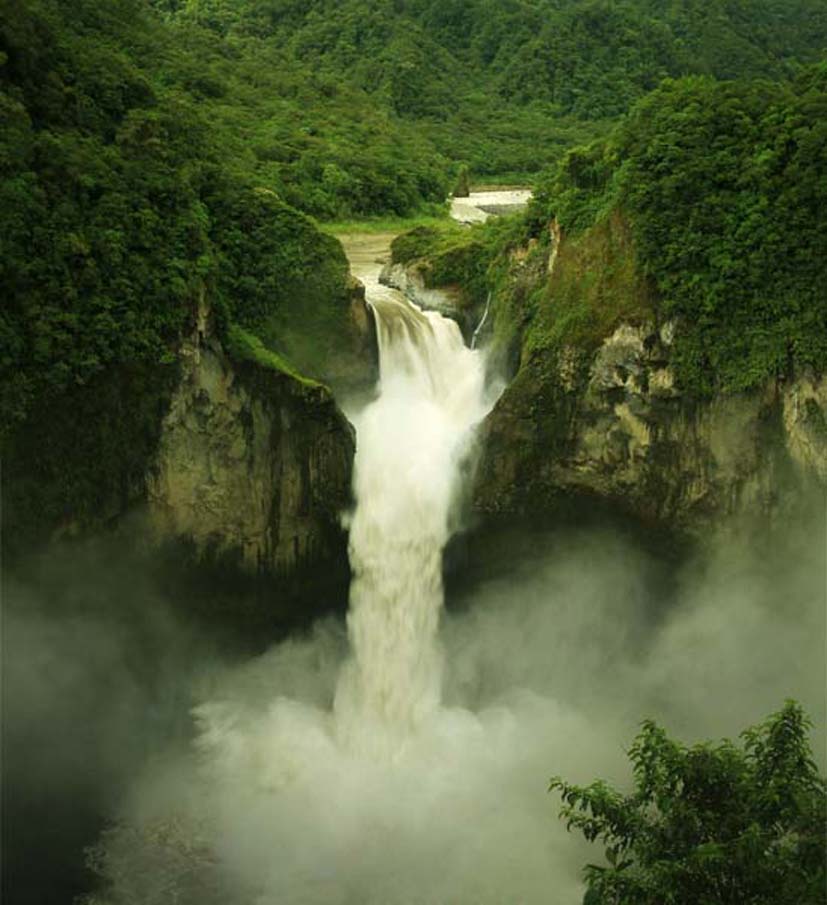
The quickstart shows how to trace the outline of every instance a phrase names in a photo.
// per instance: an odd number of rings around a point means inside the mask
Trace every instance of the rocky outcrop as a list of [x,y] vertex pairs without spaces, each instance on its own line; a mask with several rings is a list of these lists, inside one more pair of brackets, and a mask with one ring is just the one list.
[[426,310],[433,310],[454,319],[461,318],[464,301],[458,287],[429,288],[427,284],[427,261],[420,260],[407,264],[396,263],[389,261],[383,266],[379,279],[382,284],[398,290],[420,307]]
[[699,531],[721,517],[755,515],[770,517],[794,506],[807,480],[827,481],[827,379],[806,373],[790,381],[771,381],[758,391],[697,401],[686,399],[677,386],[669,358],[676,325],[622,324],[592,353],[568,346],[551,360],[528,359],[491,414],[483,430],[483,452],[475,490],[475,505],[482,511],[537,511],[551,508],[562,494],[587,494],[615,504],[651,522]]
[[456,321],[467,339],[471,336],[476,325],[475,313],[471,304],[458,287],[446,286],[431,289],[428,285],[428,272],[429,264],[426,259],[420,259],[406,264],[389,261],[384,265],[379,277],[380,283],[400,291],[411,301],[423,309],[435,311]]
[[349,502],[351,466],[355,443],[354,432],[325,386],[300,380],[257,363],[231,361],[216,338],[200,328],[181,349],[182,376],[164,421],[157,451],[147,475],[147,510],[151,536],[156,544],[185,538],[199,554],[233,559],[244,571],[280,574],[323,560],[344,543],[339,526],[339,515]]
[[788,451],[791,457],[801,469],[816,476],[823,484],[827,485],[827,377],[806,374],[782,388],[782,397],[784,434]]

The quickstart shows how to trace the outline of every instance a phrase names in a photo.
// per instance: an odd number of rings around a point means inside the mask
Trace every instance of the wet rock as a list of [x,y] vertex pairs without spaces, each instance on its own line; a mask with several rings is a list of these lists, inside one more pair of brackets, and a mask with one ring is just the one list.
[[728,516],[773,516],[791,505],[810,479],[827,485],[827,379],[804,373],[792,381],[771,380],[759,390],[693,402],[683,398],[668,360],[676,325],[620,324],[584,365],[576,348],[563,349],[550,374],[536,362],[526,361],[483,427],[483,453],[474,493],[477,509],[489,512],[547,511],[562,494],[580,493],[603,498],[648,520],[701,532],[714,520]]

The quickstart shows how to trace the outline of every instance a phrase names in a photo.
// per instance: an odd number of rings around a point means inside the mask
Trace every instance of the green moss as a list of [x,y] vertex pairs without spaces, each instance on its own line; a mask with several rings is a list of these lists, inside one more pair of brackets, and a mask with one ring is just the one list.
[[586,233],[563,242],[557,258],[552,278],[535,298],[534,315],[526,333],[526,348],[528,352],[571,345],[587,352],[591,351],[622,322],[637,324],[654,319],[656,298],[653,286],[640,267],[634,241],[626,221],[617,211]]
[[299,373],[286,359],[273,350],[266,347],[258,337],[235,324],[230,324],[226,332],[226,348],[231,357],[238,361],[248,361],[290,377],[309,387],[321,387],[320,383]]

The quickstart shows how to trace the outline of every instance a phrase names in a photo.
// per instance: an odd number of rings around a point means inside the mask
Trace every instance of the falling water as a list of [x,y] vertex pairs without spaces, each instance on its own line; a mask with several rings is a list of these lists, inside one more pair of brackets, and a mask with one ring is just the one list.
[[350,528],[350,556],[353,574],[347,629],[353,654],[343,669],[336,692],[335,713],[340,740],[358,749],[396,753],[406,738],[440,703],[441,665],[437,631],[442,601],[442,551],[452,532],[458,478],[468,454],[472,430],[493,402],[485,388],[484,364],[480,353],[466,348],[456,323],[436,313],[419,310],[398,293],[385,292],[372,300],[377,327],[381,377],[379,396],[356,419],[358,445],[355,466],[356,508]]
[[[217,675],[194,713],[198,729],[193,751],[154,766],[134,792],[133,824],[105,839],[106,871],[116,893],[106,905],[147,904],[147,884],[186,903],[207,901],[203,889],[215,890],[215,899],[246,905],[471,905],[547,902],[550,888],[567,904],[581,898],[577,869],[549,852],[549,833],[553,831],[543,790],[554,753],[570,737],[578,738],[578,763],[583,759],[583,733],[554,700],[507,683],[527,645],[523,627],[439,624],[443,604],[442,553],[459,520],[459,494],[470,463],[475,428],[494,401],[498,387],[486,387],[483,352],[467,349],[455,322],[412,305],[399,294],[378,285],[378,267],[360,271],[377,323],[381,378],[376,398],[351,417],[358,431],[354,481],[356,505],[349,522],[352,576],[346,650],[338,626],[323,621],[307,639],[290,639],[249,664]],[[484,679],[492,643],[502,687]],[[441,638],[447,649],[443,702]]]

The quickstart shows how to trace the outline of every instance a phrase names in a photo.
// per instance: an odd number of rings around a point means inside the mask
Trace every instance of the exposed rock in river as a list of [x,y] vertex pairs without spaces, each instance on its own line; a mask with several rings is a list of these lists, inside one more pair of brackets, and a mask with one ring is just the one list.
[[423,309],[436,311],[457,321],[466,336],[473,328],[465,301],[456,289],[451,287],[429,288],[423,268],[427,268],[427,262],[416,262],[411,266],[395,263],[389,260],[382,268],[379,278],[380,283],[403,292],[407,298]]

